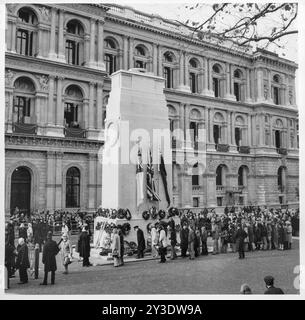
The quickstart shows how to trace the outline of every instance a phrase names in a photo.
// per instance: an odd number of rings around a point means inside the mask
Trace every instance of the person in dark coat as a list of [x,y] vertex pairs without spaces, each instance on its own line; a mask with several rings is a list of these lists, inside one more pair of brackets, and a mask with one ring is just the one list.
[[247,236],[248,236],[246,232],[243,229],[240,223],[236,232],[235,239],[236,237],[236,242],[239,254],[239,259],[243,259],[245,258],[244,247],[244,241]]
[[7,225],[8,239],[9,243],[14,247],[15,247],[15,229],[14,224],[12,219],[11,218]]
[[55,272],[57,269],[56,260],[56,256],[60,250],[58,244],[53,240],[52,239],[52,233],[48,232],[47,236],[47,240],[43,247],[43,250],[42,261],[44,265],[44,279],[41,285],[47,285],[48,273],[51,272],[51,284],[54,285],[55,283]]
[[25,242],[27,239],[27,230],[24,225],[25,224],[21,223],[19,229],[19,238],[23,238]]
[[173,260],[177,258],[177,256],[175,247],[177,243],[176,235],[176,231],[174,226],[173,224],[169,224],[168,227],[168,231],[170,235],[169,240],[170,240],[171,250],[171,260]]
[[284,294],[283,290],[279,288],[274,287],[274,278],[271,276],[266,276],[264,279],[266,286],[267,290],[263,293],[266,294]]
[[124,265],[124,259],[123,261],[124,251],[124,238],[122,230],[122,226],[118,227],[118,232],[120,239],[120,265]]
[[78,248],[79,256],[83,258],[83,267],[89,267],[92,265],[89,260],[90,254],[90,235],[89,235],[87,227],[83,227],[79,239],[78,244]]
[[27,270],[30,266],[30,263],[28,255],[28,248],[23,238],[19,238],[18,242],[17,251],[16,269],[19,269],[20,282],[17,284],[23,284],[28,283],[28,277]]
[[135,226],[134,229],[136,231],[137,235],[137,245],[138,243],[137,252],[137,258],[144,258],[145,242],[144,234],[142,230],[137,226]]
[[9,279],[10,278],[14,276],[15,260],[17,253],[16,255],[15,247],[12,245],[11,245],[9,237],[9,233],[7,230],[6,234],[5,253],[5,266],[7,269]]
[[208,255],[208,251],[207,244],[208,233],[204,224],[201,228],[201,236],[202,248],[201,255]]
[[182,230],[180,232],[180,241],[181,253],[181,257],[183,257],[183,258],[187,256],[186,254],[188,247],[188,237],[189,231],[187,227],[187,224],[183,224]]

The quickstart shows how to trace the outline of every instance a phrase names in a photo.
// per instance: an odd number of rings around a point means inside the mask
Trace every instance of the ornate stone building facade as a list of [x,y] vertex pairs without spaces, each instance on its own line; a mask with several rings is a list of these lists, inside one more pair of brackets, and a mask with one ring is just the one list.
[[[107,100],[111,85],[110,74],[119,69],[141,68],[165,78],[165,93],[169,111],[169,123],[171,130],[180,129],[185,133],[178,139],[173,138],[173,185],[174,205],[180,207],[219,207],[235,204],[248,204],[293,205],[298,203],[298,113],[295,96],[295,73],[297,65],[270,52],[245,50],[228,45],[220,46],[187,28],[158,16],[145,14],[128,7],[87,4],[7,4],[5,82],[5,99],[6,187],[5,210],[8,215],[16,206],[27,211],[62,208],[89,210],[95,210],[101,203],[102,166],[98,161],[98,153],[103,144],[103,130]],[[202,140],[206,140],[206,155],[198,148]],[[206,170],[200,171],[202,157],[206,157]],[[192,129],[193,135],[187,137],[187,129]],[[188,152],[195,156],[186,157]]]

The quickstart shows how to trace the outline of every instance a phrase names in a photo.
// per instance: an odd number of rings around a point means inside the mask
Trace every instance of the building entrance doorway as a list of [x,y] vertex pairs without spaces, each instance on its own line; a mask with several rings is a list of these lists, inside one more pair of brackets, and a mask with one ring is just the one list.
[[30,213],[31,186],[31,175],[28,169],[24,167],[19,167],[12,172],[11,185],[11,191],[10,210],[12,215],[17,206],[20,212],[24,213],[25,215],[29,215]]

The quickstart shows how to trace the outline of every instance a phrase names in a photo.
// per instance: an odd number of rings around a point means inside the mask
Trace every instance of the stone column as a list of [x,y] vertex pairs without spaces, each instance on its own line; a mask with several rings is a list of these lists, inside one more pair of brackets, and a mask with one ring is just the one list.
[[259,122],[260,137],[259,146],[263,146],[265,145],[264,138],[264,114],[259,114],[258,120]]
[[210,59],[208,59],[208,69],[209,73],[208,80],[208,87],[214,97],[213,84],[213,71],[212,73],[213,61]]
[[65,54],[64,35],[64,10],[62,9],[59,10],[59,14],[58,39],[58,60],[65,62]]
[[88,117],[89,111],[89,99],[85,99],[87,98],[83,99],[83,129],[88,129],[89,125],[89,121]]
[[38,25],[38,37],[37,54],[37,58],[42,58],[43,56],[42,51],[44,46],[43,43],[43,30],[40,23]]
[[54,81],[55,77],[51,75],[49,77],[49,90],[48,103],[47,122],[49,126],[54,124],[55,104],[54,106]]
[[190,91],[189,75],[189,71],[188,56],[186,53],[184,56],[184,82],[185,86],[189,88]]
[[123,39],[123,67],[124,70],[128,70],[128,37],[126,36],[124,36]]
[[129,69],[134,67],[133,58],[134,41],[134,38],[130,37],[129,38]]
[[63,77],[59,76],[57,78],[57,97],[56,116],[56,125],[62,127],[64,123],[64,114],[63,110],[62,91],[62,82],[64,79]]
[[5,91],[6,97],[5,101],[7,110],[7,128],[6,132],[9,133],[11,133],[12,132],[13,116],[14,100],[13,102],[13,88],[11,89],[6,89]]
[[210,142],[208,146],[208,149],[213,150],[214,152],[215,148],[215,144],[213,134],[213,129],[214,121],[213,123],[214,116],[214,112],[215,112],[214,108],[210,108],[209,111],[209,128]]
[[105,71],[104,54],[104,25],[105,21],[100,19],[99,21],[98,19],[98,46],[97,61],[97,65],[99,69]]
[[12,30],[11,37],[11,51],[12,53],[16,53],[16,22],[17,22],[15,18],[13,22],[11,22],[11,32]]
[[260,68],[258,68],[257,71],[257,94],[256,101],[258,102],[260,102],[266,99],[264,99],[264,94],[263,77],[263,70]]
[[91,19],[90,22],[90,48],[89,63],[89,67],[92,67],[90,68],[96,67],[95,54],[95,29],[96,21],[95,19]]
[[184,87],[184,52],[181,51],[180,53],[179,70],[179,88],[182,87]]
[[231,138],[232,127],[231,112],[229,111],[227,111],[227,120],[228,118],[227,123],[227,144],[231,145],[232,137]]
[[163,63],[162,65],[163,59],[162,52],[162,48],[159,44],[157,48],[158,50],[158,74],[156,75],[161,76],[163,76]]
[[47,173],[46,194],[46,209],[49,210],[53,210],[55,207],[55,178],[56,174],[55,172],[56,168],[55,157],[55,152],[53,151],[47,151],[46,155],[47,161]]
[[298,149],[297,146],[297,137],[298,133],[297,126],[297,120],[295,119],[293,120],[294,134],[294,149]]
[[89,34],[85,34],[84,39],[84,61],[86,66],[89,67],[90,53],[90,36]]
[[56,11],[57,11],[53,6],[51,9],[51,23],[50,40],[50,45],[48,57],[49,59],[54,60],[57,58],[57,55],[55,51],[55,37],[56,19]]
[[251,116],[249,113],[247,116],[247,123],[248,121],[247,130],[247,144],[250,148],[251,144],[252,146],[251,141],[251,125],[252,127],[251,122]]
[[272,99],[271,92],[272,88],[271,83],[271,72],[272,71],[268,70],[268,92],[267,99],[269,103],[274,103]]
[[94,110],[94,92],[95,84],[94,82],[90,82],[89,85],[89,100],[88,117],[89,121],[88,125],[88,129],[94,129],[94,121],[95,117]]
[[289,130],[291,130],[290,125],[290,118],[286,118],[287,124],[287,133],[286,140],[287,138],[286,147],[287,149],[291,149],[290,140],[291,131]]
[[235,133],[235,123],[236,113],[234,112],[232,112],[231,119],[232,124],[231,131],[231,138],[232,144],[236,149]]
[[96,179],[97,175],[96,170],[96,154],[93,154],[89,153],[88,156],[88,205],[88,209],[95,209],[96,207]]
[[101,82],[97,83],[97,99],[96,103],[97,111],[97,128],[99,131],[103,129],[104,129],[103,118],[103,83],[99,83]]
[[156,77],[158,73],[158,49],[156,44],[154,42],[153,47],[153,72]]
[[269,135],[270,137],[269,142],[269,146],[272,147],[273,145],[273,141],[272,143],[273,137],[272,122],[272,118],[270,114],[269,117]]
[[248,103],[251,103],[252,102],[250,89],[251,85],[250,80],[250,69],[246,69],[246,97],[245,101]]
[[209,107],[205,107],[204,112],[205,123],[206,137],[206,143],[208,143],[212,140],[210,140],[210,136],[209,119]]
[[226,92],[224,97],[227,99],[236,101],[236,97],[233,94],[234,90],[234,86],[232,72],[232,66],[228,63],[226,63]]
[[55,153],[56,159],[55,174],[56,179],[55,186],[55,208],[58,209],[65,207],[65,199],[63,196],[63,183],[65,183],[62,178],[62,170],[63,152],[58,152],[56,151]]

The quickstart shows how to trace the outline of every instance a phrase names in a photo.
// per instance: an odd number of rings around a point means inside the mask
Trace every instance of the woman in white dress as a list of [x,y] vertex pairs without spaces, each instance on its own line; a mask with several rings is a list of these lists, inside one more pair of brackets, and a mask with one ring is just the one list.
[[120,238],[118,234],[118,230],[117,227],[114,227],[113,230],[112,248],[112,254],[114,262],[114,267],[116,267],[120,266],[120,252],[121,254],[120,245]]
[[71,262],[72,258],[72,248],[70,240],[68,239],[68,235],[66,234],[64,234],[62,238],[62,242],[60,244],[61,253],[62,261],[63,265],[65,269],[64,274],[68,274],[68,266]]

